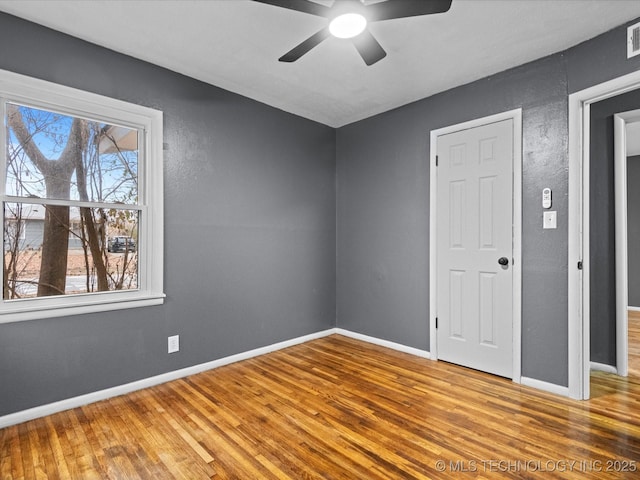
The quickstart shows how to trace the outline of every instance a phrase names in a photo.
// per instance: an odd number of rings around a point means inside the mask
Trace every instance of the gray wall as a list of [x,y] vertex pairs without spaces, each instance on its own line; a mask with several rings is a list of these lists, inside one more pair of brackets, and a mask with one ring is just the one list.
[[[429,134],[431,130],[515,108],[523,109],[523,222],[522,375],[562,386],[568,385],[568,302],[567,297],[568,263],[568,94],[640,68],[640,59],[626,60],[626,28],[621,27],[569,50],[454,89],[340,129],[337,135],[338,275],[337,306],[339,327],[429,350],[428,305],[429,279]],[[558,230],[542,230],[541,190],[545,187],[553,188],[554,209],[558,211]]]
[[640,156],[632,156],[628,158],[627,169],[627,195],[628,263],[628,300],[629,306],[640,307]]
[[[567,383],[567,371],[557,365],[567,365],[567,134],[567,89],[563,54],[553,56],[449,91],[339,130],[337,138],[338,164],[338,319],[341,327],[425,350],[429,349],[428,309],[429,275],[429,132],[435,129],[516,108],[523,109],[523,362],[523,375],[562,385]],[[542,230],[541,190],[549,186],[554,192],[554,209],[558,211],[558,230]]]
[[[0,325],[0,415],[118,385],[330,328],[335,326],[335,130],[179,75],[0,13],[0,68],[164,110],[165,236],[165,290],[168,298],[163,306],[125,310],[104,314],[82,315]],[[181,352],[167,355],[167,335],[180,334]]]

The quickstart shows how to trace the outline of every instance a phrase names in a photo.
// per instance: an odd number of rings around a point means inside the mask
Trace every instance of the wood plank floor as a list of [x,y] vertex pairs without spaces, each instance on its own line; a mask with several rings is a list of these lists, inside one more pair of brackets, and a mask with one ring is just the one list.
[[630,310],[628,314],[628,336],[629,362],[628,367],[630,376],[640,377],[640,311],[632,311]]
[[505,478],[640,478],[636,461],[640,461],[640,379],[634,376],[625,379],[602,373],[592,375],[592,399],[586,402],[574,401],[515,384],[511,381],[441,362],[435,362],[335,335],[203,373],[0,430],[0,479],[173,479],[372,479]]

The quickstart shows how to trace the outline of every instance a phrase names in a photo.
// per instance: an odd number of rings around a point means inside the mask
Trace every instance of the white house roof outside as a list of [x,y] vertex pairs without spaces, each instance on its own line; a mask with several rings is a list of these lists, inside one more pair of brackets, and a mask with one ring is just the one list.
[[[23,203],[21,206],[21,212],[16,212],[15,204],[11,204],[9,208],[5,207],[5,219],[15,219],[19,217],[22,220],[44,220],[46,211],[45,206],[40,204],[33,204]],[[74,208],[70,209],[70,218],[71,222],[80,220],[79,210]]]
[[115,153],[118,151],[134,151],[138,149],[138,131],[134,129],[112,125],[107,128],[102,137],[99,144],[99,153]]

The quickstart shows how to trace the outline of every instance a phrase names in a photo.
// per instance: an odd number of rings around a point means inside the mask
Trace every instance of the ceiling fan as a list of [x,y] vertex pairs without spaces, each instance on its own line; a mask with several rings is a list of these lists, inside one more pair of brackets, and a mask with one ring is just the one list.
[[365,0],[335,0],[331,7],[309,0],[254,0],[254,1],[327,18],[330,21],[328,25],[305,40],[278,59],[282,62],[294,62],[330,36],[334,36],[339,38],[350,39],[364,61],[368,65],[372,65],[386,56],[386,52],[367,28],[368,23],[387,20],[447,12],[451,5],[452,0],[386,0],[375,3],[365,3]]

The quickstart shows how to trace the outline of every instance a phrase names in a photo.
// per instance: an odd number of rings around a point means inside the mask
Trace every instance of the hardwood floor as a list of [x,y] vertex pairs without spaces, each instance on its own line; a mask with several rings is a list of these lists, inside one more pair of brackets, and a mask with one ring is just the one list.
[[121,479],[133,478],[234,479],[384,479],[493,478],[632,478],[639,475],[640,445],[640,380],[598,373],[592,377],[593,398],[589,402],[574,401],[518,385],[501,378],[441,362],[435,362],[335,335],[179,380],[0,430],[0,478]]
[[630,310],[628,314],[628,338],[629,360],[628,368],[630,376],[640,377],[640,311],[634,311]]

